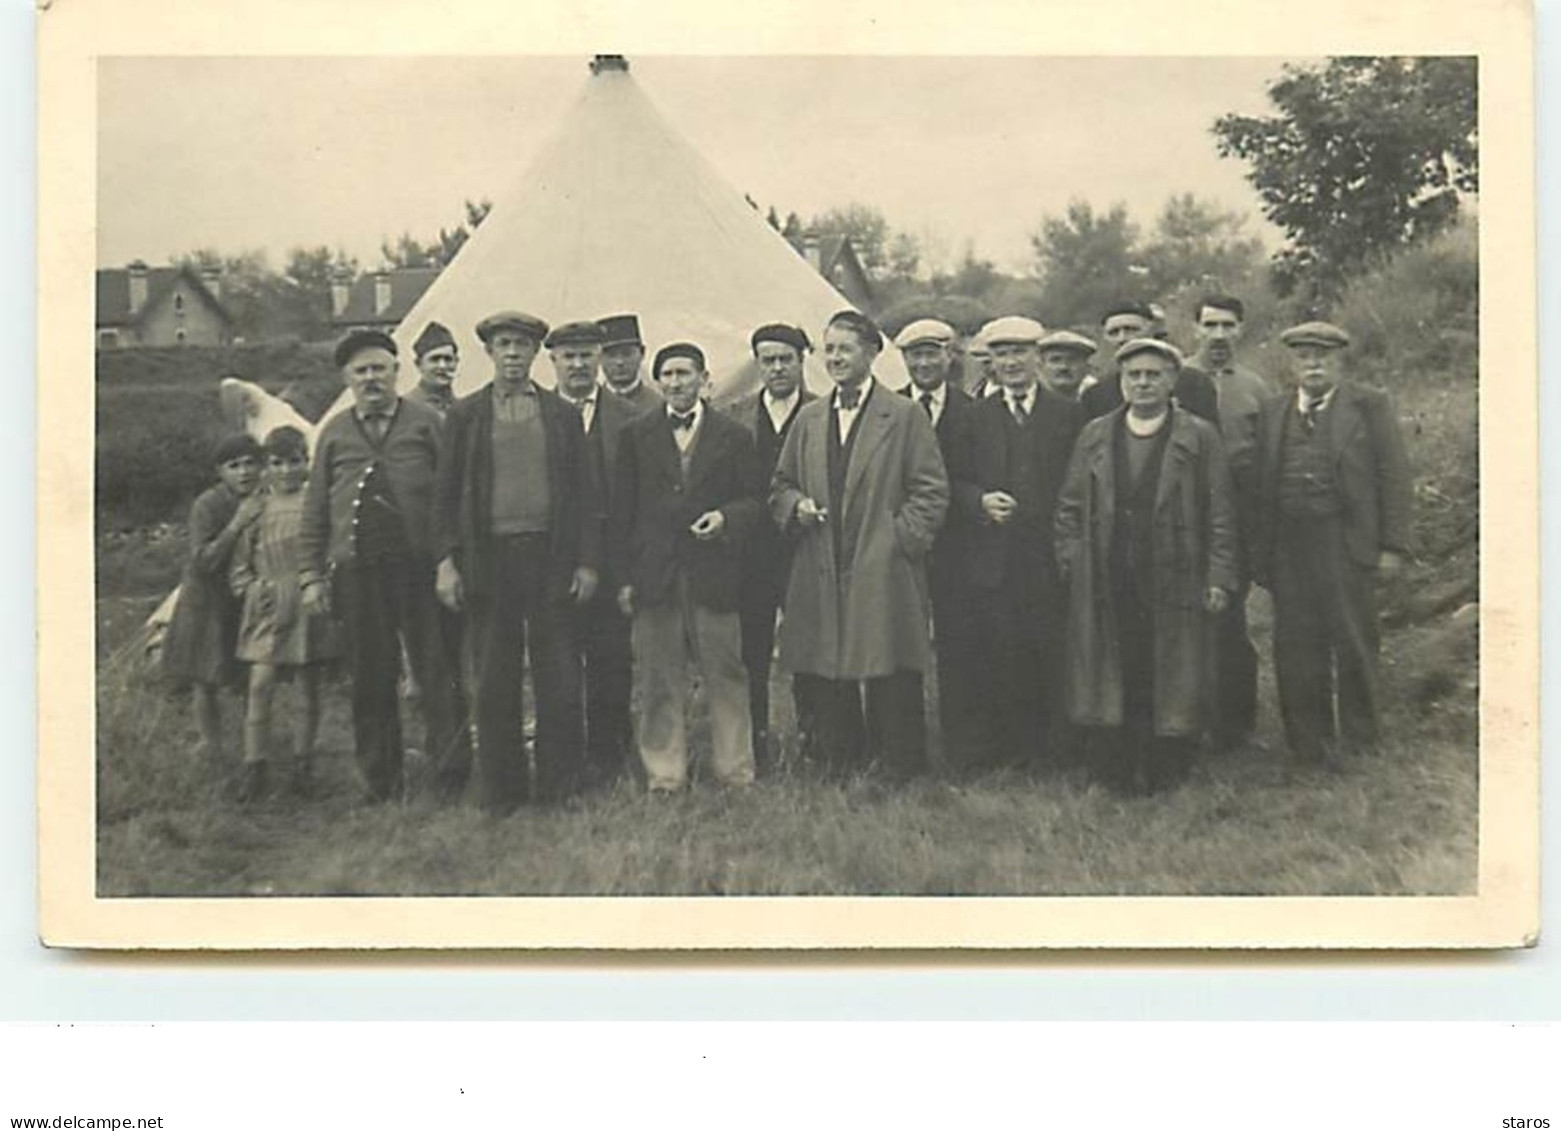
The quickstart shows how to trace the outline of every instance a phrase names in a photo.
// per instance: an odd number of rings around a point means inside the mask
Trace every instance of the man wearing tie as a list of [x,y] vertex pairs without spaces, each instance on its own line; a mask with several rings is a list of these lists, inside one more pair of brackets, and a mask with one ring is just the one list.
[[[944,763],[956,765],[968,758],[977,736],[978,685],[982,680],[982,646],[966,571],[970,522],[951,505],[927,559],[926,569],[930,593],[938,680],[938,703]],[[926,414],[936,433],[939,449],[951,480],[969,463],[975,402],[969,394],[951,383],[953,327],[936,319],[921,319],[906,325],[894,339],[912,381],[904,391]]]
[[1030,769],[1061,759],[1066,738],[1062,701],[1066,595],[1055,561],[1053,516],[1074,443],[1084,420],[1077,400],[1054,395],[1039,388],[1043,327],[1029,318],[1004,317],[989,325],[989,336],[1003,393],[976,405],[971,427],[970,457],[952,468],[956,508],[964,513],[971,529],[965,572],[974,593],[975,628],[989,676],[979,683],[975,711],[981,730],[966,765],[972,769],[1011,767]]
[[794,674],[803,707],[803,751],[832,771],[848,773],[878,766],[901,778],[921,771],[926,761],[922,676],[930,659],[929,616],[925,561],[948,508],[949,485],[933,428],[921,406],[880,388],[870,369],[883,344],[878,328],[862,314],[848,309],[831,317],[824,336],[825,365],[837,389],[828,397],[802,407],[781,451],[770,493],[771,517],[796,539],[781,634],[780,663]]
[[1346,331],[1326,322],[1307,322],[1281,334],[1299,377],[1297,389],[1266,402],[1259,426],[1260,472],[1253,576],[1273,594],[1275,610],[1274,654],[1281,712],[1291,753],[1312,764],[1337,766],[1339,758],[1372,753],[1378,740],[1376,582],[1400,572],[1409,541],[1411,482],[1403,442],[1391,401],[1384,392],[1343,380],[1343,353],[1351,341]]
[[621,509],[612,527],[613,573],[619,581],[617,599],[624,615],[633,619],[632,636],[640,706],[638,741],[648,789],[654,794],[680,791],[688,776],[687,719],[690,662],[697,664],[709,708],[712,732],[711,768],[717,780],[727,786],[747,786],[755,777],[746,670],[743,664],[738,609],[742,544],[763,510],[754,492],[754,443],[742,425],[710,409],[701,396],[709,380],[704,355],[697,345],[679,341],[657,351],[652,373],[666,398],[666,409],[638,417],[624,433],[616,494]]
[[[771,760],[769,732],[769,684],[778,610],[783,600],[791,562],[791,544],[767,517],[756,524],[746,544],[741,579],[741,616],[743,656],[748,675],[754,752],[760,774],[766,772]],[[755,444],[755,497],[766,500],[780,450],[801,406],[814,398],[803,383],[804,359],[812,344],[803,328],[774,322],[754,330],[750,344],[763,386],[757,393],[734,404],[730,415],[750,428]]]

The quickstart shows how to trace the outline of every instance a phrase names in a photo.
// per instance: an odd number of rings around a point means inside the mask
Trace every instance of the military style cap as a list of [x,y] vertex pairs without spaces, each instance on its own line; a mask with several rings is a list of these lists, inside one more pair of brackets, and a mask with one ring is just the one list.
[[413,343],[414,357],[419,360],[431,351],[456,344],[452,334],[443,324],[433,321],[426,326]]
[[771,323],[762,326],[753,332],[750,340],[751,348],[756,354],[759,345],[765,342],[773,342],[790,346],[800,354],[811,350],[812,345],[805,330],[800,327],[782,323]]
[[699,346],[690,342],[675,342],[664,346],[656,352],[652,369],[653,373],[659,375],[663,364],[668,360],[679,357],[691,359],[700,371],[706,370],[706,358]]
[[1351,344],[1351,338],[1345,330],[1333,324],[1323,321],[1309,321],[1290,328],[1281,333],[1280,340],[1286,346],[1313,345],[1328,348],[1345,348]]
[[591,345],[600,346],[606,343],[606,337],[600,325],[594,321],[577,321],[561,324],[545,336],[544,344],[546,348],[552,349],[568,345]]
[[644,345],[637,315],[631,313],[614,315],[598,319],[597,323],[603,334],[602,345],[607,346],[625,344]]
[[517,331],[540,343],[548,336],[549,325],[543,320],[527,313],[515,311],[503,311],[488,316],[477,324],[475,331],[480,340],[487,344],[498,331],[506,329]]
[[1118,348],[1114,356],[1116,362],[1121,363],[1133,356],[1141,353],[1152,352],[1166,358],[1179,368],[1184,364],[1184,358],[1180,351],[1168,342],[1162,339],[1141,337],[1131,339]]
[[361,352],[371,349],[383,349],[395,356],[399,352],[394,339],[383,331],[371,329],[356,329],[349,332],[339,340],[334,349],[333,356],[335,367],[340,368],[346,365]]
[[1070,350],[1085,354],[1093,354],[1097,348],[1097,344],[1087,336],[1067,330],[1058,330],[1044,336],[1038,344],[1043,352],[1054,349]]
[[894,345],[903,351],[915,345],[928,343],[946,345],[952,342],[956,332],[946,323],[936,319],[926,318],[914,321],[903,328],[894,340]]
[[1037,344],[1046,334],[1045,328],[1039,321],[1023,316],[1004,316],[987,323],[982,329],[981,334],[989,346],[1014,343],[1025,344]]

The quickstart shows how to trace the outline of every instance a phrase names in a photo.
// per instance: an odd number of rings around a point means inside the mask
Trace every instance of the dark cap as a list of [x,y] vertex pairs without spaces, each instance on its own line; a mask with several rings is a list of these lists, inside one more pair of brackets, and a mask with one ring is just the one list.
[[1145,303],[1134,300],[1122,300],[1114,303],[1105,310],[1101,317],[1102,326],[1111,318],[1122,315],[1134,315],[1152,324],[1156,319],[1154,311]]
[[668,360],[680,357],[691,359],[702,373],[707,368],[705,354],[700,347],[690,342],[673,342],[657,350],[652,368],[652,373],[659,376],[663,364]]
[[357,354],[370,349],[384,349],[394,356],[398,355],[398,349],[393,338],[382,331],[371,329],[356,329],[347,333],[336,345],[333,353],[334,363],[337,368],[345,367]]
[[219,467],[235,459],[246,457],[258,459],[262,456],[261,445],[248,432],[235,432],[224,436],[217,444],[214,451],[214,463]]
[[596,320],[604,336],[602,344],[606,346],[625,344],[644,345],[637,315],[630,313],[609,316]]
[[425,355],[433,350],[456,345],[455,340],[447,327],[436,321],[428,323],[413,343],[414,357],[419,360]]
[[561,324],[545,336],[544,344],[546,348],[551,349],[569,345],[602,346],[605,342],[605,336],[599,324],[594,321],[575,321]]
[[801,327],[778,323],[764,324],[751,335],[751,349],[756,353],[760,344],[767,341],[791,346],[800,354],[808,352],[812,347],[807,334]]
[[1291,327],[1281,333],[1280,340],[1286,346],[1312,345],[1335,349],[1348,347],[1352,340],[1347,332],[1334,324],[1323,321],[1310,321]]
[[883,336],[878,326],[868,317],[853,309],[846,309],[838,312],[830,317],[825,328],[832,328],[839,325],[848,327],[873,349],[881,349],[883,344]]
[[516,311],[503,311],[485,317],[477,324],[475,331],[479,339],[486,345],[498,331],[505,329],[520,332],[539,344],[548,336],[549,326],[545,321],[532,315]]

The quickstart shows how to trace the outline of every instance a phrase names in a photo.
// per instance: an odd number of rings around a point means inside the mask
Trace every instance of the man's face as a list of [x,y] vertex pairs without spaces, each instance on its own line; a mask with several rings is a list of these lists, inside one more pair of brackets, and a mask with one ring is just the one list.
[[837,384],[854,385],[865,379],[870,371],[876,352],[868,349],[850,328],[837,325],[826,330],[824,338],[824,355],[826,371]]
[[1342,361],[1339,349],[1313,344],[1301,344],[1290,348],[1291,357],[1301,387],[1311,396],[1324,395],[1338,384],[1342,376]]
[[984,345],[967,346],[966,357],[970,361],[973,375],[992,381],[996,379],[996,370],[993,356],[990,348]]
[[458,365],[458,349],[454,344],[430,350],[417,360],[416,364],[422,383],[429,387],[445,389],[450,387],[455,377]]
[[1205,357],[1212,365],[1221,366],[1229,364],[1241,335],[1242,323],[1233,311],[1206,305],[1199,312],[1196,333]]
[[631,386],[638,377],[645,353],[643,346],[635,343],[616,343],[602,348],[600,355],[600,364],[607,381],[612,387],[622,389]]
[[378,412],[386,410],[394,403],[398,365],[396,357],[387,350],[377,347],[359,351],[344,365],[344,378],[359,410],[366,412]]
[[1042,379],[1049,390],[1067,397],[1074,397],[1085,374],[1086,356],[1082,351],[1068,348],[1051,348],[1044,351],[1042,359]]
[[1005,388],[1026,393],[1038,380],[1040,366],[1039,349],[1034,343],[1020,342],[1003,342],[993,344],[992,350],[997,377]]
[[555,371],[559,388],[567,396],[575,400],[582,400],[592,392],[596,385],[598,369],[601,361],[601,347],[588,344],[564,344],[549,351],[550,359]]
[[1153,416],[1164,410],[1168,404],[1175,381],[1175,367],[1170,360],[1154,353],[1148,351],[1132,355],[1122,364],[1120,381],[1124,400],[1132,409],[1139,410],[1141,415]]
[[1150,321],[1137,314],[1129,313],[1120,313],[1108,317],[1103,324],[1103,334],[1107,341],[1114,345],[1119,346],[1131,339],[1149,336],[1152,327]]
[[695,407],[707,379],[707,373],[688,357],[673,357],[665,360],[658,371],[656,379],[669,405],[675,412],[686,413]]
[[946,382],[952,365],[953,358],[948,346],[937,342],[922,342],[910,346],[902,351],[904,363],[912,381],[919,391],[934,391]]
[[226,486],[236,494],[243,496],[249,496],[259,484],[261,467],[258,459],[251,455],[241,455],[220,464],[218,468],[219,477]]
[[794,394],[800,386],[803,369],[803,357],[801,352],[786,343],[766,341],[760,343],[755,352],[756,363],[765,387],[770,396],[778,400],[785,400]]
[[484,347],[492,360],[496,379],[509,386],[519,386],[529,379],[531,366],[538,351],[538,342],[529,335],[516,330],[502,329],[492,335]]

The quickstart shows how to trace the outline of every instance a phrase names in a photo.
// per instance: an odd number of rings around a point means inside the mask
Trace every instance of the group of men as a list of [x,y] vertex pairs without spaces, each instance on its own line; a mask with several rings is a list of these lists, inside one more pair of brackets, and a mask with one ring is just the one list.
[[[997,318],[967,340],[942,321],[917,320],[894,337],[912,382],[890,391],[872,373],[885,339],[871,319],[848,309],[829,319],[820,346],[832,392],[815,398],[802,379],[812,342],[803,328],[778,322],[755,329],[750,342],[761,389],[721,412],[708,403],[709,368],[698,344],[676,341],[648,354],[633,314],[550,326],[530,313],[498,312],[476,326],[494,377],[471,396],[453,398],[458,346],[445,326],[429,324],[414,343],[418,387],[398,397],[396,342],[376,330],[349,333],[335,351],[353,402],[320,430],[305,507],[305,602],[335,610],[348,627],[356,753],[371,796],[388,799],[402,787],[397,687],[403,650],[418,680],[437,789],[463,791],[475,759],[484,808],[502,814],[531,799],[554,801],[632,770],[654,794],[687,784],[690,672],[697,667],[711,722],[710,773],[726,786],[748,785],[776,759],[769,698],[772,656],[791,674],[802,759],[829,772],[917,776],[929,765],[924,676],[935,663],[943,761],[957,771],[1046,767],[1082,755],[1113,785],[1142,790],[1173,779],[1196,741],[1239,746],[1255,727],[1257,658],[1244,621],[1249,583],[1267,585],[1276,601],[1275,657],[1286,736],[1298,756],[1322,762],[1376,742],[1374,575],[1396,568],[1407,544],[1409,484],[1402,442],[1385,394],[1342,380],[1343,330],[1307,322],[1281,335],[1296,364],[1297,386],[1283,394],[1237,361],[1244,309],[1229,296],[1208,296],[1197,309],[1198,352],[1189,363],[1165,340],[1151,308],[1122,302],[1101,319],[1107,363],[1090,376],[1096,341],[1016,316]],[[535,751],[527,757],[520,688],[528,665],[535,698]],[[532,365],[545,349],[557,378],[552,391],[532,381]]]

